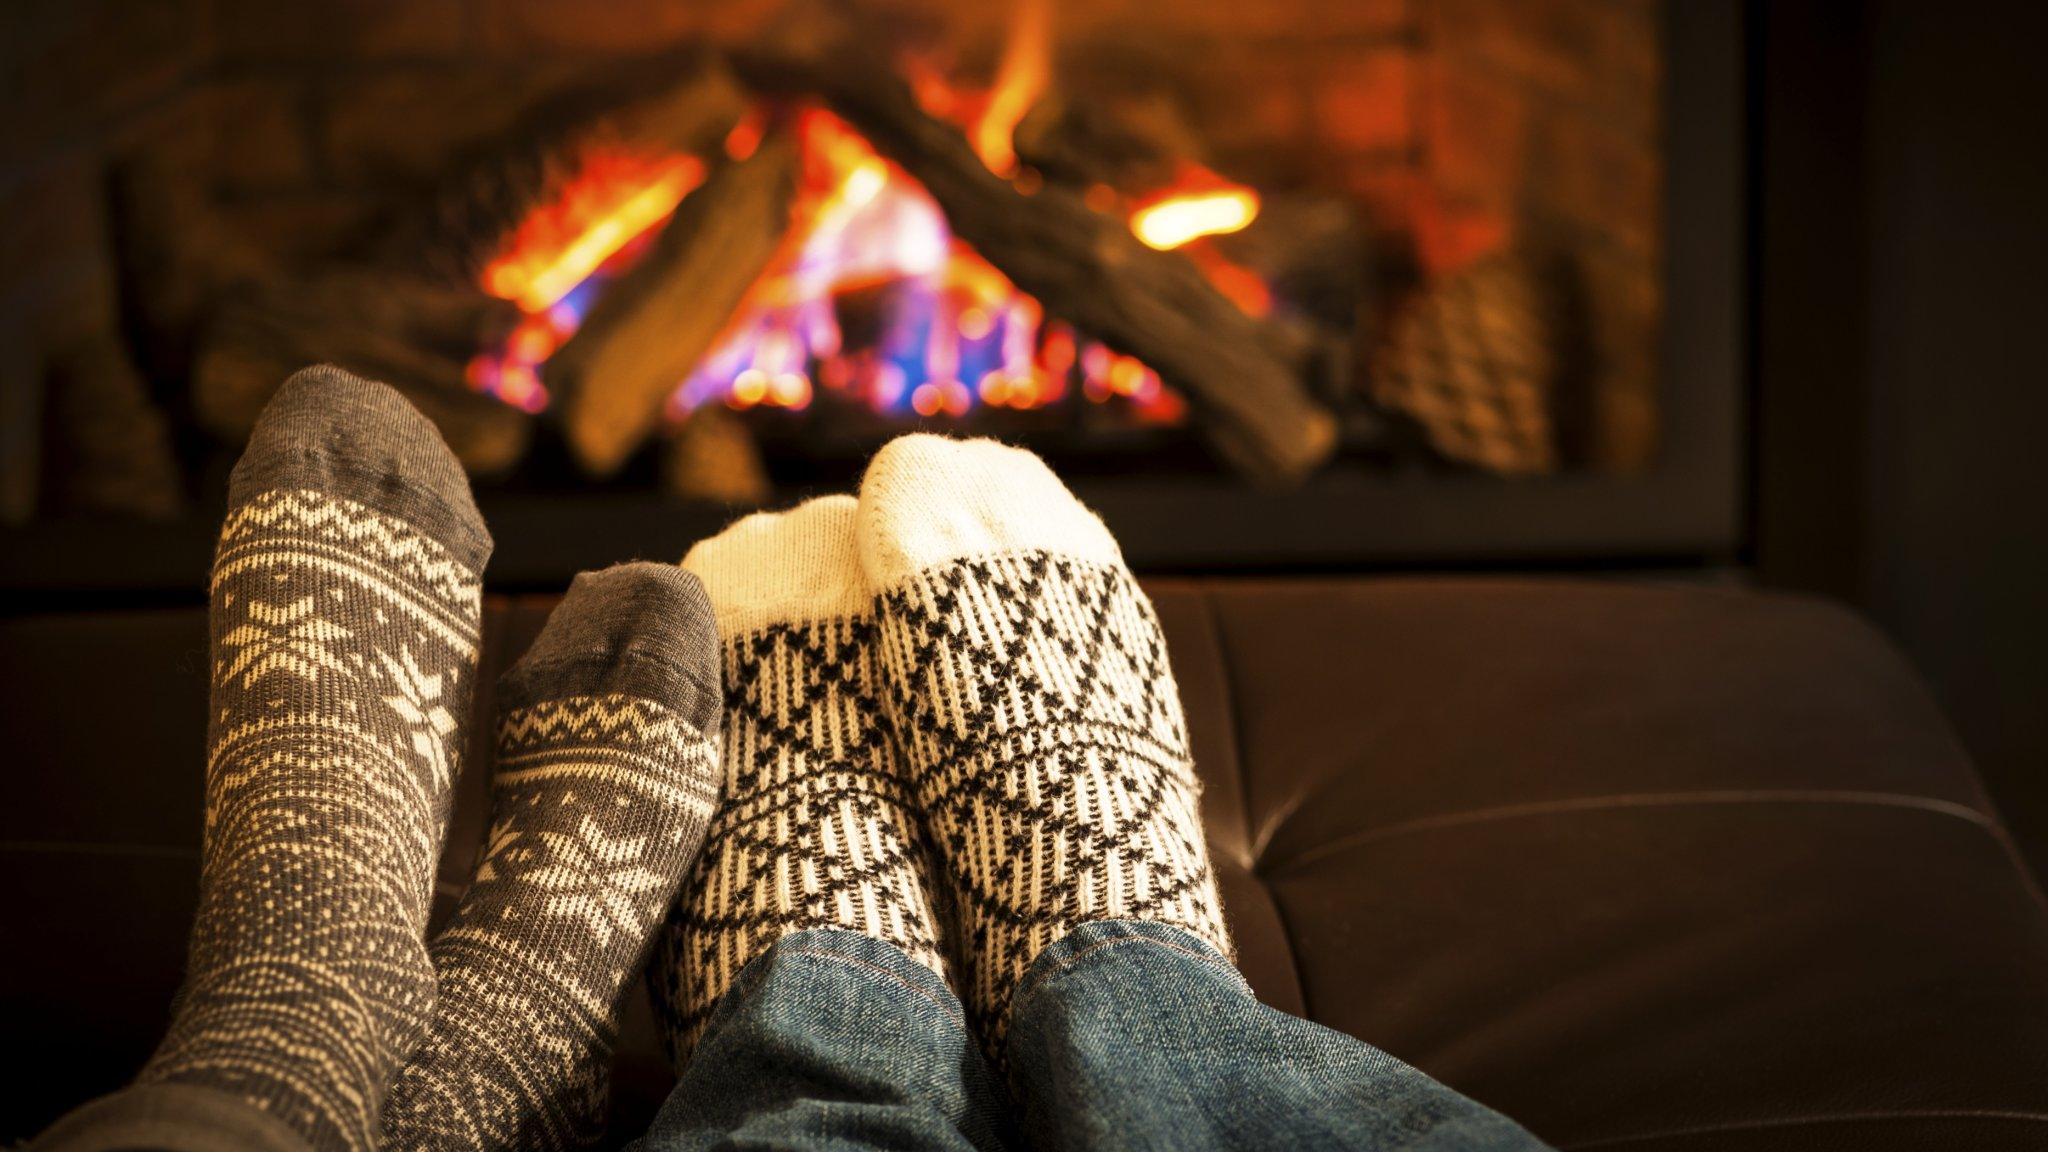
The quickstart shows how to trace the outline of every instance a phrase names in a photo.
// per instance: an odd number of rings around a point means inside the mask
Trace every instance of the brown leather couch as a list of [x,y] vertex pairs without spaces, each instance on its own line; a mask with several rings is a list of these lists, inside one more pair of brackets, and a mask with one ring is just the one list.
[[[1512,1115],[1561,1148],[1654,1152],[1786,1149],[2048,1149],[2048,910],[1942,718],[1897,655],[1857,618],[1817,602],[1724,591],[1542,582],[1349,579],[1293,582],[1153,581],[1208,787],[1205,811],[1246,973],[1262,999],[1374,1043]],[[0,1080],[0,1140],[28,1134],[76,1101],[120,1083],[145,1056],[164,1022],[193,905],[207,657],[203,611],[29,615],[0,622],[0,742],[8,767],[0,830],[7,944],[0,951],[0,1025],[14,1070]],[[629,1126],[659,1099],[665,1076],[638,1005],[621,1062],[618,1109]],[[538,631],[549,601],[499,598],[489,602],[486,665],[501,670]],[[449,851],[444,891],[455,891],[480,833],[484,771],[471,771]]]

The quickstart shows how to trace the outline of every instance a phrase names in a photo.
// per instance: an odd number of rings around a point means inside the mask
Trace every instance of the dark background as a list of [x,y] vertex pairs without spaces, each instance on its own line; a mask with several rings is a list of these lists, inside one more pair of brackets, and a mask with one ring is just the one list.
[[1922,0],[1772,0],[1752,4],[1755,456],[1753,558],[1758,583],[1825,594],[1862,607],[1894,638],[1929,680],[2039,871],[2048,862],[2048,426],[2048,215],[2048,176],[2042,47],[2048,40],[2048,9],[1983,0],[1928,4]]

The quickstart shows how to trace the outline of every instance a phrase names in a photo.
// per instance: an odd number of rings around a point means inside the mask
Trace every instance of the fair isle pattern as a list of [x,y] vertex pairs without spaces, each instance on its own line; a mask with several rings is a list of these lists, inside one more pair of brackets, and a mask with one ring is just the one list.
[[701,839],[716,799],[715,751],[708,739],[661,702],[612,693],[550,700],[507,712],[500,725],[491,825],[474,881],[431,949],[441,990],[432,1032],[395,1084],[384,1114],[385,1147],[402,1150],[582,1148],[601,1138],[622,999]]
[[1039,953],[1079,923],[1110,918],[1177,924],[1231,954],[1204,837],[1185,724],[1160,628],[1151,606],[1126,569],[1032,551],[952,562],[921,573],[880,595],[882,657],[890,716],[910,762],[918,801],[953,886],[968,980],[963,996],[999,1058],[1015,984]]
[[239,574],[246,565],[267,565],[270,550],[265,542],[287,537],[297,544],[299,565],[328,569],[344,579],[379,579],[405,590],[409,602],[456,633],[465,633],[472,654],[476,643],[475,613],[480,590],[479,577],[435,540],[404,522],[351,501],[312,490],[278,489],[258,494],[230,511],[223,524],[213,576],[215,586]]
[[723,643],[726,702],[723,737],[725,800],[713,819],[703,854],[664,933],[648,975],[673,1066],[682,1068],[716,1005],[745,966],[785,935],[814,928],[840,928],[885,940],[943,977],[947,974],[925,885],[929,862],[904,785],[893,769],[874,694],[874,624],[863,616],[773,625]]
[[479,580],[434,540],[373,508],[313,491],[271,490],[234,509],[221,536],[211,585],[213,658],[201,893],[184,989],[169,1033],[138,1080],[203,1085],[241,1096],[303,1133],[317,1149],[370,1149],[384,1085],[426,1030],[434,1002],[433,971],[422,941],[454,777],[461,760],[478,650]]

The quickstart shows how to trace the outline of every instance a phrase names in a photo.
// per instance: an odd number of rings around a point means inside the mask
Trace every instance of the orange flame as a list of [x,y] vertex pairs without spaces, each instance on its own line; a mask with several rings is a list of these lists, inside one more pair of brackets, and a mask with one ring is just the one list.
[[991,170],[1002,176],[1015,176],[1018,166],[1013,140],[1015,129],[1045,91],[1049,76],[1048,54],[1049,18],[1046,0],[1023,0],[1018,4],[993,87],[985,107],[972,128],[971,139],[977,153]]
[[499,255],[483,268],[482,285],[490,294],[516,302],[527,313],[540,313],[553,306],[621,249],[668,216],[705,175],[704,164],[693,156],[651,158],[596,152],[585,159],[577,175],[555,200],[523,219]]

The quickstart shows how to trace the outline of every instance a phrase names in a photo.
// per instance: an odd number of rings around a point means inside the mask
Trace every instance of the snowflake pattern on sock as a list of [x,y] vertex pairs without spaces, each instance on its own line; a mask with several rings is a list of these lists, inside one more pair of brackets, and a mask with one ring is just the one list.
[[213,667],[201,895],[184,989],[171,1028],[138,1082],[196,1084],[240,1096],[304,1134],[314,1148],[365,1151],[375,1143],[377,1109],[390,1075],[423,1035],[434,1005],[433,971],[422,938],[464,735],[454,717],[467,713],[477,660],[480,589],[477,572],[407,522],[331,493],[285,488],[261,492],[236,505],[223,527],[212,580]]
[[698,847],[716,798],[715,748],[705,735],[672,709],[656,701],[610,694],[551,700],[510,711],[500,723],[490,831],[471,886],[431,949],[441,984],[440,1008],[427,1041],[399,1076],[384,1116],[385,1147],[396,1150],[493,1149],[561,1150],[587,1147],[602,1137],[612,1050],[616,1044],[623,999]]

